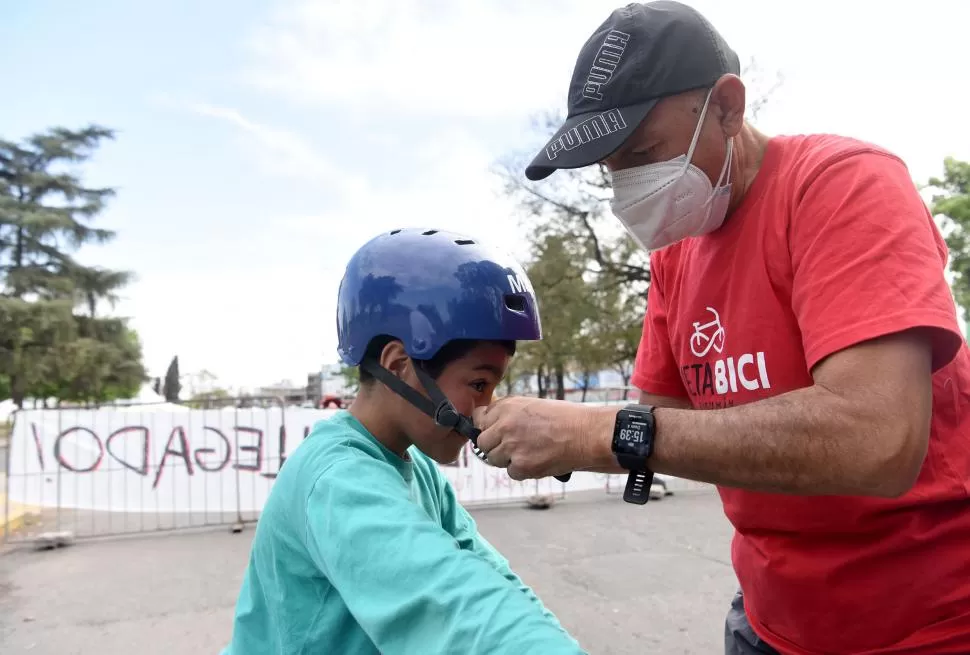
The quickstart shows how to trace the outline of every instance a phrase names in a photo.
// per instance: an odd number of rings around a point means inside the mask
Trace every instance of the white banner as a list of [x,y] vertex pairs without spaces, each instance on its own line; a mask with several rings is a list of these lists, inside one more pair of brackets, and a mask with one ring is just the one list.
[[[90,410],[28,410],[16,413],[10,444],[8,490],[10,500],[29,506],[120,512],[260,512],[282,464],[297,449],[316,422],[332,415],[335,411],[294,408],[195,410],[169,405]],[[440,466],[463,503],[474,504],[526,498],[537,493],[560,493],[565,487],[554,478],[523,482],[512,481],[504,470],[486,466],[467,447],[455,465]],[[604,489],[608,477],[613,478],[612,488],[621,491],[625,477],[575,472],[564,490]]]

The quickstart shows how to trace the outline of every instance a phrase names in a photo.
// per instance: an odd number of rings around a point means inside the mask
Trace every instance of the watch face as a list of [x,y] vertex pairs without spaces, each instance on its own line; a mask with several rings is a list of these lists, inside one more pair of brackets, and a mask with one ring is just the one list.
[[620,429],[618,437],[620,441],[629,442],[636,444],[645,442],[645,431],[646,425],[640,422],[633,424],[628,424],[628,426]]
[[616,451],[626,454],[641,456],[647,456],[653,432],[653,416],[648,413],[624,410],[619,416],[618,427],[615,442]]

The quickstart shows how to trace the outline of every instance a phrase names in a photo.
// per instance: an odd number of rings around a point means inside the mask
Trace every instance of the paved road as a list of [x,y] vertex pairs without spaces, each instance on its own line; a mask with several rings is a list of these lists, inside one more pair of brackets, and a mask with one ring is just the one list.
[[[517,506],[473,511],[483,533],[509,558],[514,567],[591,654],[705,654],[722,652],[722,615],[737,583],[728,561],[730,530],[713,491],[691,491],[642,507],[623,504],[619,497],[596,492],[572,495],[548,511],[530,511]],[[22,549],[0,556],[0,639],[4,653],[143,655],[182,653],[217,653],[229,635],[231,615],[253,531],[251,527],[239,535],[229,534],[225,529],[87,542],[57,551],[37,552]]]

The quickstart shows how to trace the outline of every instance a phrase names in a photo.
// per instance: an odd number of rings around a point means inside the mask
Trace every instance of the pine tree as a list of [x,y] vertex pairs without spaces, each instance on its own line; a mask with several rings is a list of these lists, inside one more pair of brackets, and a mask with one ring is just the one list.
[[163,394],[167,402],[175,403],[179,401],[179,394],[181,390],[178,356],[176,355],[171,361],[164,378]]
[[[114,131],[95,125],[76,130],[57,127],[16,142],[0,140],[0,379],[19,406],[26,395],[88,401],[101,401],[135,394],[144,376],[137,336],[121,319],[101,319],[96,315],[99,300],[115,301],[117,291],[131,280],[129,273],[82,265],[73,256],[83,245],[108,243],[116,236],[113,231],[91,225],[115,190],[85,186],[77,172],[104,140],[114,138]],[[73,313],[78,305],[87,310],[86,321]]]

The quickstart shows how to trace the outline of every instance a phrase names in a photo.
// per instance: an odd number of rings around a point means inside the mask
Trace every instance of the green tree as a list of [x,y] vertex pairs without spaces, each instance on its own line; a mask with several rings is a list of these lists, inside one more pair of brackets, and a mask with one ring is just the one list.
[[[11,396],[19,406],[26,395],[95,402],[134,395],[144,377],[139,340],[121,318],[102,319],[97,313],[98,300],[114,301],[118,290],[131,280],[131,274],[82,265],[73,256],[82,246],[109,242],[116,233],[91,225],[115,190],[84,186],[76,169],[88,160],[103,140],[113,138],[113,131],[94,125],[77,130],[55,128],[29,137],[19,143],[0,139],[0,313],[7,324],[0,336],[0,378],[5,379]],[[86,308],[87,314],[74,315],[74,307]]]
[[53,355],[69,365],[70,369],[64,370],[64,366],[50,378],[60,381],[55,396],[63,400],[104,402],[133,397],[145,379],[145,372],[141,362],[142,356],[141,344],[137,334],[127,326],[127,320],[116,318],[103,318],[93,319],[84,315],[74,317],[79,327],[79,337],[55,350]]
[[58,349],[77,337],[77,326],[72,313],[73,303],[69,300],[37,300],[32,302],[16,298],[0,297],[0,371],[5,379],[12,398],[19,408],[28,394],[38,398],[56,396],[60,386],[58,372],[64,368],[66,363],[58,355]]
[[928,184],[939,192],[934,195],[932,202],[932,213],[941,219],[941,229],[944,234],[949,251],[951,270],[953,274],[952,287],[956,303],[960,306],[964,319],[970,320],[970,162],[964,162],[948,156],[944,161],[944,172],[942,178],[931,178]]
[[179,402],[179,396],[181,389],[179,366],[178,356],[176,354],[171,361],[165,375],[162,390],[162,394],[167,402],[174,403]]
[[[628,283],[621,279],[617,279],[608,271],[597,276],[595,290],[596,314],[598,318],[593,327],[593,337],[597,345],[597,350],[601,355],[601,365],[617,372],[623,380],[623,386],[629,385],[641,336],[646,305],[647,285],[641,282]],[[620,253],[636,247],[631,240],[619,245]]]
[[21,144],[0,139],[0,252],[7,296],[15,298],[65,296],[74,293],[77,272],[83,267],[72,258],[68,248],[75,250],[85,244],[109,242],[115,235],[112,231],[94,227],[89,224],[114,194],[113,189],[85,187],[69,166],[85,162],[103,139],[113,138],[113,131],[97,126],[90,126],[76,131],[58,128],[29,137]]
[[76,302],[86,308],[89,316],[94,319],[97,315],[97,308],[99,301],[106,301],[113,308],[118,300],[117,292],[131,282],[133,278],[131,272],[107,270],[101,267],[77,267],[69,272],[74,282]]
[[359,390],[360,381],[359,368],[350,366],[343,366],[340,370],[340,374],[344,379],[344,383],[347,388],[352,390],[353,393],[357,393]]
[[585,277],[583,248],[561,234],[548,232],[535,240],[532,246],[533,258],[526,271],[536,291],[543,327],[542,341],[523,343],[523,356],[537,376],[539,397],[545,397],[551,390],[550,382],[554,382],[556,398],[564,398],[567,372],[577,364],[577,353],[584,353],[583,365],[592,362],[592,345],[589,335],[589,323],[595,319],[595,305],[591,296],[591,289]]
[[527,342],[521,342],[518,346],[517,354],[510,361],[505,375],[502,380],[498,390],[500,394],[511,395],[521,388],[530,386],[528,381],[532,374],[532,372],[528,358],[528,351],[523,349]]

